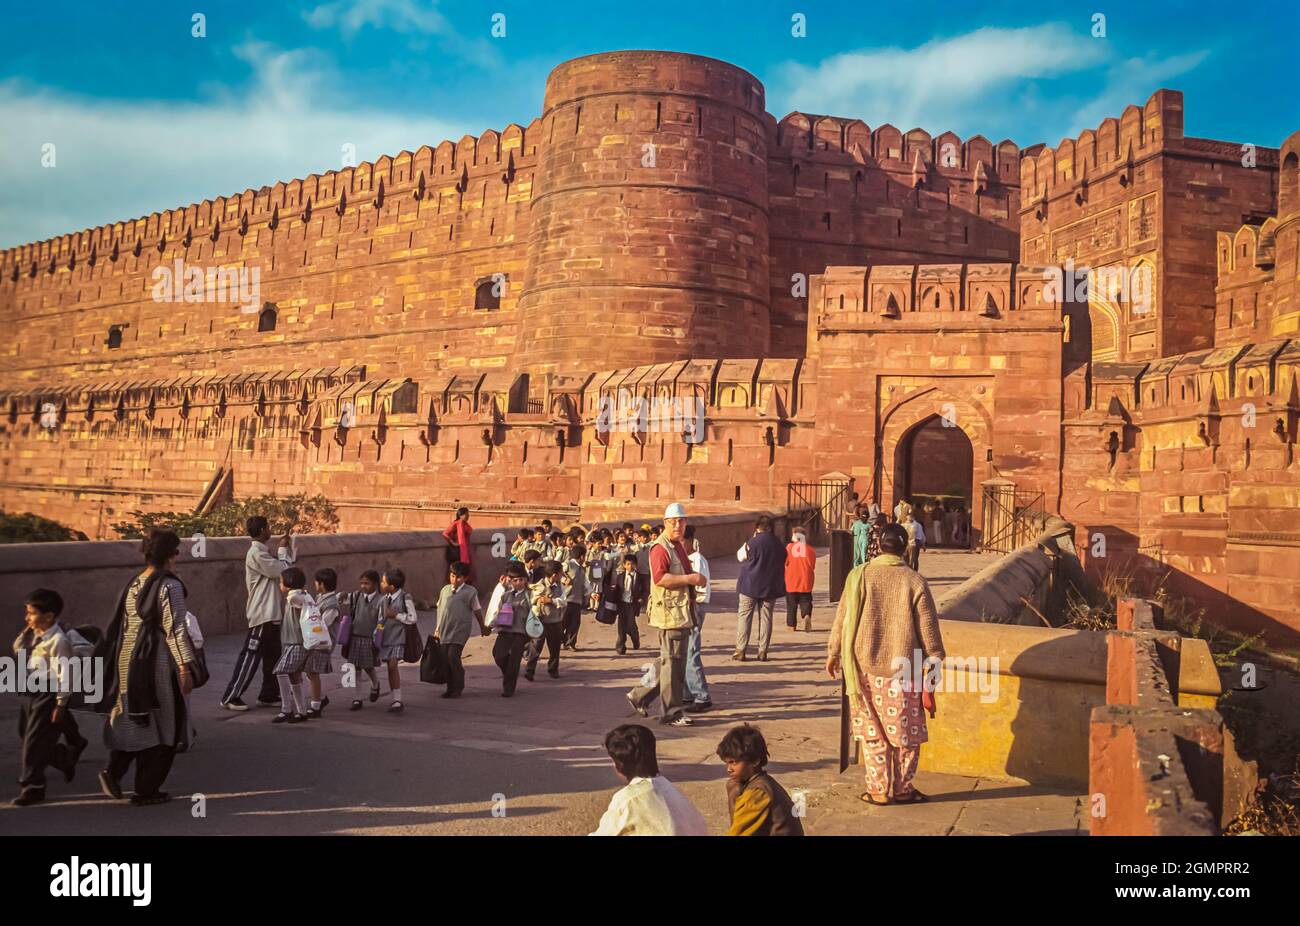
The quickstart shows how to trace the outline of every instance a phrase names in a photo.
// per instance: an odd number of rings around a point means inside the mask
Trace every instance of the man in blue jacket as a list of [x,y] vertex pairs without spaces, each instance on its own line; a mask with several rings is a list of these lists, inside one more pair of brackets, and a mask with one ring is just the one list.
[[785,596],[784,570],[787,553],[784,545],[774,536],[770,517],[763,515],[757,519],[754,534],[736,554],[742,564],[737,586],[739,604],[736,648],[731,659],[738,661],[746,661],[754,613],[758,614],[758,659],[766,662],[772,631],[773,608],[775,600]]

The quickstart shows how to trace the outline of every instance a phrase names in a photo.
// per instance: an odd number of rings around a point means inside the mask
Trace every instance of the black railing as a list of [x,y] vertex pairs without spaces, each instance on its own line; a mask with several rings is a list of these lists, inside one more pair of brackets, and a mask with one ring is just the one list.
[[983,529],[980,541],[980,550],[984,552],[1009,553],[1039,536],[1046,522],[1044,492],[1022,492],[1009,485],[985,485],[983,493]]
[[788,484],[787,513],[793,526],[796,520],[804,523],[814,540],[826,539],[830,530],[841,528],[849,504],[851,483],[844,480],[828,480],[826,481]]

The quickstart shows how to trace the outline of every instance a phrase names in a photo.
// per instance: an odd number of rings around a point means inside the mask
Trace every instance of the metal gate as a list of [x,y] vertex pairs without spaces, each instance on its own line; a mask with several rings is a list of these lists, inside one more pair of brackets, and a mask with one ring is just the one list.
[[841,527],[845,513],[848,509],[851,483],[846,480],[829,480],[825,481],[788,484],[787,516],[803,521],[814,539],[829,537],[829,531]]
[[1035,539],[1042,532],[1046,518],[1043,492],[1023,492],[1016,489],[1012,482],[1000,480],[991,480],[983,485],[983,528],[979,547],[981,551],[1007,554]]

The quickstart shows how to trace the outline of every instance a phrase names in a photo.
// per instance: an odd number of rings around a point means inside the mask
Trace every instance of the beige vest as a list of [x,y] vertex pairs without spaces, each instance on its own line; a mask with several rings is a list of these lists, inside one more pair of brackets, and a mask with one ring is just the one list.
[[[673,589],[665,589],[652,581],[649,593],[649,600],[647,608],[650,626],[665,630],[672,630],[693,627],[692,606],[694,589],[689,586]],[[654,544],[667,550],[669,562],[669,573],[673,575],[685,575],[689,574],[680,561],[672,542],[662,535]]]

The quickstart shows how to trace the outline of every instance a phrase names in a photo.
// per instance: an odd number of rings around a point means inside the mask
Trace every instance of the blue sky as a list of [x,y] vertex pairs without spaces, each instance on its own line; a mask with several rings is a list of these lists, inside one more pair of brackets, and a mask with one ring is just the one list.
[[[996,3],[744,2],[682,3],[647,0],[596,3],[418,0],[343,0],[268,2],[236,0],[91,4],[50,1],[7,5],[0,30],[0,248],[338,167],[343,143],[354,144],[360,160],[529,120],[539,114],[545,75],[557,63],[573,56],[621,48],[662,48],[720,57],[753,71],[767,87],[768,110],[779,117],[795,108],[909,127],[1053,144],[1165,86],[1184,91],[1186,133],[1275,147],[1300,125],[1300,96],[1293,73],[1300,16],[1297,3]],[[206,15],[206,37],[191,36],[194,12]],[[806,16],[806,37],[792,36],[793,14]],[[40,164],[44,144],[55,144],[55,167]],[[1090,35],[1098,12],[1106,17],[1104,38]],[[496,13],[505,15],[505,37],[491,35]]]

